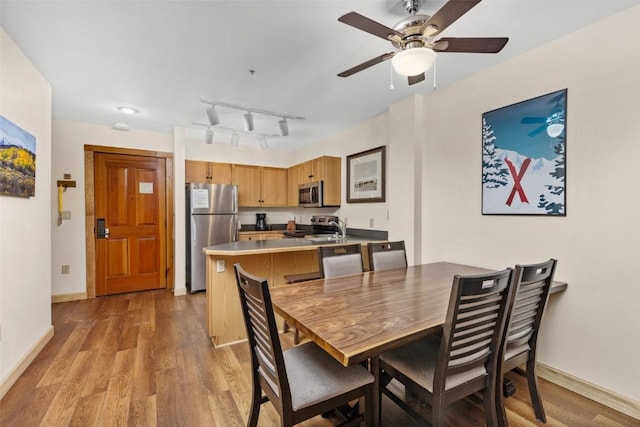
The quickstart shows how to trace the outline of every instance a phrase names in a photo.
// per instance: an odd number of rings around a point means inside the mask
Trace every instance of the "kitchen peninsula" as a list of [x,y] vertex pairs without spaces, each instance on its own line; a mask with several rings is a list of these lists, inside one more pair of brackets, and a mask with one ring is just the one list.
[[308,273],[318,270],[317,248],[322,246],[358,243],[362,245],[364,267],[368,269],[367,243],[376,240],[359,237],[348,237],[339,241],[326,236],[309,239],[301,238],[239,241],[209,247],[202,249],[206,255],[207,326],[209,335],[214,345],[219,346],[247,339],[233,267],[234,263],[240,263],[244,269],[254,275],[267,279],[270,286],[287,284],[284,275]]

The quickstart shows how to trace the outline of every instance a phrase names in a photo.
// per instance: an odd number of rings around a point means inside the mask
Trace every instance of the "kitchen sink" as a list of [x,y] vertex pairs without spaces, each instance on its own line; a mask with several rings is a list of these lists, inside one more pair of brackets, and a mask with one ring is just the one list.
[[336,236],[332,234],[330,235],[313,235],[305,236],[305,239],[309,240],[313,242],[334,242],[345,241],[346,239],[347,238],[337,237]]

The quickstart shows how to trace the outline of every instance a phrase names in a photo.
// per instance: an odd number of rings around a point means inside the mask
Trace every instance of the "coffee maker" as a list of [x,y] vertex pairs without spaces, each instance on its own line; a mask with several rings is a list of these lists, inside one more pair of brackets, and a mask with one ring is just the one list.
[[262,231],[267,230],[266,213],[256,213],[256,222],[255,229],[258,231]]

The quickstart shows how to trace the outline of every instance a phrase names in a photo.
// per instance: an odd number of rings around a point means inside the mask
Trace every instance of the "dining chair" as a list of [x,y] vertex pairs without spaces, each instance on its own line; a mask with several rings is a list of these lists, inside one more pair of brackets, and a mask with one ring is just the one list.
[[409,415],[421,424],[425,424],[426,420],[405,400],[388,386],[393,377],[405,386],[405,394],[412,394],[432,406],[432,425],[439,426],[444,424],[446,405],[482,390],[486,425],[497,426],[497,415],[495,392],[499,375],[501,350],[504,346],[504,337],[508,315],[515,294],[511,285],[513,270],[509,268],[499,272],[477,275],[455,275],[441,337],[433,335],[382,354],[379,358],[380,390]]
[[393,242],[371,242],[367,243],[370,270],[375,271],[407,267],[407,261],[404,241],[395,241]]
[[[526,363],[526,370],[524,374],[526,376],[530,397],[534,410],[536,418],[543,422],[547,421],[538,388],[536,369],[536,355],[537,341],[539,329],[557,265],[557,260],[552,259],[538,264],[516,265],[514,276],[514,286],[516,294],[506,338],[506,344],[501,372],[503,375],[521,365]],[[504,426],[508,424],[503,402],[504,396],[499,391],[496,395],[499,425]],[[503,382],[501,377],[499,384]]]
[[267,281],[249,274],[243,270],[239,264],[234,264],[251,356],[251,365],[253,389],[251,406],[247,426],[252,427],[257,426],[261,404],[270,401],[280,416],[282,426],[290,426],[324,413],[356,399],[364,398],[365,412],[345,421],[341,426],[351,426],[363,423],[370,425],[372,420],[371,403],[374,397],[373,376],[367,369],[360,365],[345,367],[317,345],[310,342],[283,351],[279,338]]
[[327,278],[358,273],[362,273],[364,269],[363,265],[361,244],[348,244],[350,245],[330,246],[318,247],[319,270],[321,278]]

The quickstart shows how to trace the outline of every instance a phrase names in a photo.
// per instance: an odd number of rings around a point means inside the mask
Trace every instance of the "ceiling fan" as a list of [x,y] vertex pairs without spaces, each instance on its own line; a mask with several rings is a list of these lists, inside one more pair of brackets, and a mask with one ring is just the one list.
[[432,16],[417,14],[424,0],[403,0],[403,5],[410,16],[400,21],[392,29],[355,12],[348,13],[340,17],[338,21],[387,40],[398,50],[385,53],[381,55],[338,74],[339,77],[347,77],[372,66],[390,59],[396,72],[403,75],[407,76],[409,85],[415,84],[425,79],[425,72],[429,70],[435,61],[436,52],[491,53],[498,53],[508,42],[508,37],[480,38],[461,38],[447,37],[433,40],[433,38],[462,16],[482,0],[450,0]]
[[564,93],[561,93],[549,100],[549,104],[556,104],[550,111],[548,116],[544,117],[525,117],[521,119],[521,124],[542,124],[539,127],[529,132],[527,136],[534,137],[546,130],[548,135],[551,137],[557,137],[564,131],[565,113],[563,108],[560,104],[564,99]]

